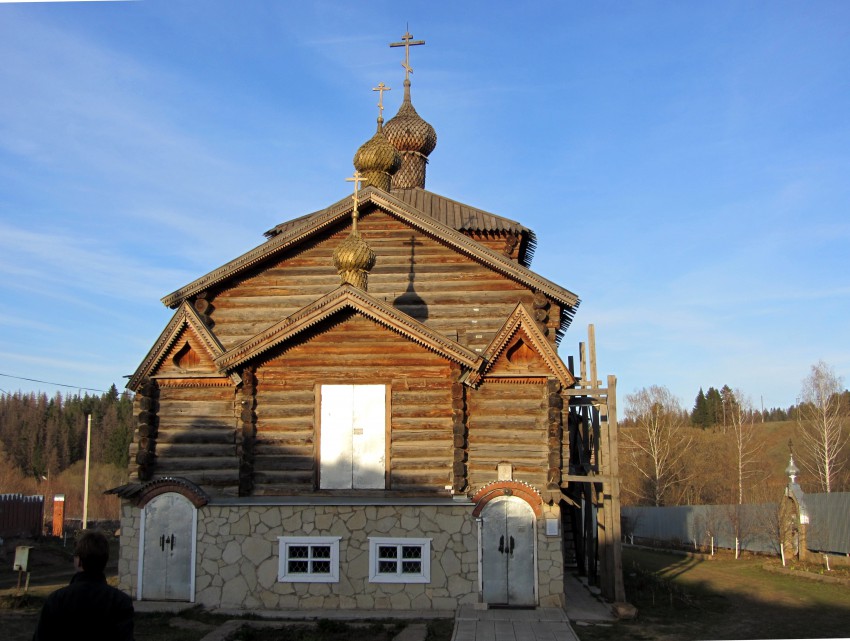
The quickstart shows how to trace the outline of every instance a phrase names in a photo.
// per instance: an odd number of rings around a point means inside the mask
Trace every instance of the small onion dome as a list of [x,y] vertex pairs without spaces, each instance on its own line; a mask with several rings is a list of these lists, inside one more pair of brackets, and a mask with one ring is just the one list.
[[352,231],[347,238],[338,245],[333,254],[333,260],[340,277],[342,285],[347,283],[366,291],[367,287],[368,272],[375,266],[376,256],[367,243],[357,231]]
[[425,169],[428,155],[436,148],[437,137],[434,128],[419,116],[412,104],[410,97],[410,80],[404,80],[405,92],[402,104],[397,114],[385,124],[384,133],[389,142],[400,152],[402,159],[401,167],[392,178],[392,187],[402,189],[416,187],[425,188]]
[[377,130],[373,137],[359,148],[354,156],[353,163],[355,168],[363,177],[363,187],[371,185],[388,192],[390,191],[391,177],[401,166],[401,157],[396,149],[388,140],[382,130],[383,119],[379,117]]

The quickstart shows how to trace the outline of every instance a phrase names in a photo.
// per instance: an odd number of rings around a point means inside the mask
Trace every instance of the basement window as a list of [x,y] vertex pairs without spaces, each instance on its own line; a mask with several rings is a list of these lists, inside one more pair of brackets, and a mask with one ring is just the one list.
[[278,537],[280,547],[278,581],[283,582],[321,582],[334,583],[339,581],[339,545],[340,537]]
[[370,560],[369,581],[375,583],[430,583],[430,550],[431,538],[392,538],[370,537]]

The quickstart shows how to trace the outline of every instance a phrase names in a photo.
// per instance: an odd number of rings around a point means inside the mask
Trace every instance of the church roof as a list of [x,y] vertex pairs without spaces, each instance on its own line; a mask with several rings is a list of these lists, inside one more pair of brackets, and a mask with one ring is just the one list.
[[[513,220],[468,205],[421,188],[394,190],[389,194],[433,219],[457,231],[464,232],[499,233],[504,232],[526,237],[526,247],[520,250],[520,264],[526,267],[530,266],[537,241],[534,231]],[[280,224],[264,233],[268,239],[286,232],[305,223],[310,219],[328,211],[320,210]]]
[[[534,272],[522,265],[474,240],[438,219],[431,216],[395,196],[373,187],[368,187],[361,192],[361,210],[365,215],[367,205],[376,206],[425,233],[429,234],[482,264],[547,295],[563,305],[560,333],[566,330],[579,303],[577,295]],[[293,248],[322,231],[349,217],[353,207],[352,199],[347,197],[325,209],[297,219],[285,228],[278,227],[267,242],[248,252],[163,298],[162,303],[170,307],[175,307],[188,298],[229,279],[283,251]]]

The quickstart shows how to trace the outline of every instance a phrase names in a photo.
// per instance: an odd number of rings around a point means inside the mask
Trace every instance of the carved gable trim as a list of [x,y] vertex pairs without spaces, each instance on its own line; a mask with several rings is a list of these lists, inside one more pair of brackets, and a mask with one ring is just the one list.
[[261,354],[289,340],[333,315],[345,310],[351,310],[364,316],[422,346],[466,368],[477,370],[483,363],[481,357],[453,340],[417,321],[408,315],[380,301],[361,290],[347,284],[340,287],[218,357],[215,364],[223,370],[230,370],[246,363]]
[[[550,343],[538,328],[531,313],[523,304],[519,303],[483,354],[485,365],[478,373],[470,376],[470,384],[476,386],[488,375],[494,378],[505,376],[515,379],[526,377],[539,378],[543,368],[560,381],[564,387],[572,387],[576,380]],[[529,365],[527,374],[521,372],[520,361]],[[500,364],[505,364],[503,368],[493,369]]]
[[[136,391],[144,378],[149,377],[158,369],[177,343],[184,337],[186,332],[190,331],[207,353],[208,357],[213,361],[225,351],[222,345],[202,320],[199,314],[188,302],[184,301],[177,310],[172,318],[127,384],[127,388]],[[210,371],[198,371],[195,376],[185,373],[181,375],[182,379],[197,378],[223,377],[227,375],[210,368]]]

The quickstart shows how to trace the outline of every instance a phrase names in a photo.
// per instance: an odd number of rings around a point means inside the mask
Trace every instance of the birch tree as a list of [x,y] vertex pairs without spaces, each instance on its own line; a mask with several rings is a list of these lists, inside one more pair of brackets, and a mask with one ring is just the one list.
[[737,504],[744,504],[744,495],[745,481],[755,474],[754,467],[763,442],[756,439],[755,428],[753,421],[753,413],[751,401],[739,388],[729,394],[727,412],[730,426],[732,431],[737,487]]
[[623,487],[627,491],[657,506],[664,505],[674,486],[685,480],[682,459],[691,442],[690,436],[686,434],[687,417],[676,398],[666,387],[652,386],[626,396],[627,406],[626,417],[633,422],[633,427],[622,431],[625,446],[629,459],[643,482],[636,487]]
[[848,431],[844,423],[846,417],[842,415],[841,394],[843,390],[843,380],[835,374],[834,369],[822,360],[812,366],[809,376],[803,380],[798,415],[799,438],[801,446],[801,463],[806,470],[816,478],[824,492],[831,492],[844,462],[841,457],[842,452],[848,441]]

